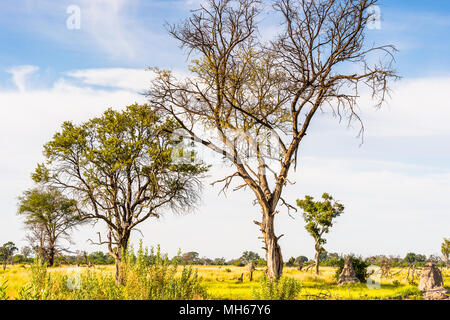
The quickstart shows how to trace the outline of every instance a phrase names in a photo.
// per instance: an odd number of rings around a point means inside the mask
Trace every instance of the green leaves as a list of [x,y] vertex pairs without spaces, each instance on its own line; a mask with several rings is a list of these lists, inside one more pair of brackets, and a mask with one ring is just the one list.
[[305,228],[313,237],[316,241],[319,250],[321,246],[326,243],[326,240],[322,238],[323,234],[328,233],[330,228],[333,226],[333,220],[344,212],[344,206],[333,199],[334,198],[327,193],[322,194],[322,201],[314,201],[314,197],[306,195],[304,200],[297,200],[297,205],[304,211],[303,216],[306,223]]

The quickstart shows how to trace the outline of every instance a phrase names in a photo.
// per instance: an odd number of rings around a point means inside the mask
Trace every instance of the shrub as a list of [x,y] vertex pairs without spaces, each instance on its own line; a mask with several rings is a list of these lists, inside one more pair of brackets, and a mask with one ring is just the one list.
[[242,262],[243,261],[238,260],[237,260],[233,262],[233,266],[242,267],[246,265]]
[[301,290],[301,285],[298,281],[293,278],[286,277],[282,277],[279,279],[273,281],[265,275],[259,280],[259,288],[253,290],[253,295],[255,299],[260,300],[292,300],[297,297]]
[[[356,277],[360,280],[361,284],[366,282],[369,275],[367,272],[367,268],[369,267],[370,263],[365,261],[361,258],[355,257],[351,257],[353,268],[356,274]],[[344,258],[341,258],[337,263],[338,270],[337,268],[335,275],[335,279],[338,280],[344,266],[345,260]]]
[[226,268],[225,271],[225,272],[230,273],[231,271],[231,269],[230,268]]

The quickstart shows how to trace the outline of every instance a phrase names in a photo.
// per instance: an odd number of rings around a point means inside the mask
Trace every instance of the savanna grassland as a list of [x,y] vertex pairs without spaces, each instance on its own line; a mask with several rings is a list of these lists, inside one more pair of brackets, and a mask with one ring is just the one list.
[[[365,284],[360,284],[337,287],[334,275],[337,269],[333,267],[322,267],[319,275],[306,271],[301,271],[288,266],[284,270],[284,277],[297,280],[302,287],[294,299],[316,299],[349,300],[406,299],[421,299],[420,291],[417,289],[418,279],[413,283],[408,283],[406,279],[407,269],[392,269],[393,276],[387,279],[382,279],[380,288],[370,288]],[[208,295],[202,296],[194,296],[193,299],[223,299],[228,300],[255,299],[255,292],[262,286],[263,268],[258,268],[253,275],[253,281],[249,281],[249,275],[245,267],[227,266],[195,266],[193,270],[198,270],[199,280]],[[20,299],[19,291],[33,278],[30,265],[14,265],[0,271],[0,283],[6,283],[6,293],[9,299]],[[96,266],[92,268],[63,266],[63,267],[48,268],[47,272],[50,276],[55,275],[68,277],[78,274],[92,274],[114,276],[114,266]],[[445,287],[450,288],[450,269],[442,269]],[[177,267],[176,277],[181,277],[182,267]],[[242,283],[238,278],[244,274]],[[67,298],[74,298],[68,294]]]

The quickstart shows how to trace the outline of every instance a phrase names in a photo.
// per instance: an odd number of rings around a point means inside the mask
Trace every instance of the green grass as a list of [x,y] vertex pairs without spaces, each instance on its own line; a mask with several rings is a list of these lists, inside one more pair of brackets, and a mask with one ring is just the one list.
[[[366,284],[360,284],[338,287],[333,276],[336,269],[331,267],[322,267],[319,275],[286,267],[283,274],[299,281],[303,285],[297,299],[331,299],[335,300],[348,299],[380,300],[385,299],[420,299],[420,294],[416,285],[411,285],[405,280],[406,270],[395,269],[392,273],[401,272],[390,279],[382,279],[380,289],[369,289]],[[254,299],[253,291],[259,287],[259,280],[264,276],[263,268],[257,268],[253,275],[254,280],[250,283],[248,273],[245,267],[227,266],[196,266],[210,299],[223,299],[227,300],[244,299]],[[31,266],[14,265],[8,266],[6,271],[0,270],[0,279],[7,280],[7,295],[12,299],[16,298],[21,287],[31,280]],[[84,272],[89,268],[83,267],[76,268],[64,266],[56,268],[48,268],[49,272],[69,275],[79,272]],[[97,272],[114,274],[114,266],[98,266],[94,268]],[[444,286],[450,287],[450,269],[443,269]],[[236,280],[244,273],[243,283]],[[394,285],[395,279],[400,284]]]

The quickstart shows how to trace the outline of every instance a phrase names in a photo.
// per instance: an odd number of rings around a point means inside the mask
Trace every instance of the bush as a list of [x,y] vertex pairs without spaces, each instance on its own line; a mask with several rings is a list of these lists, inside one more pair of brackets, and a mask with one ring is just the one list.
[[[369,267],[370,263],[358,257],[351,257],[353,268],[356,274],[356,277],[360,280],[361,284],[366,282],[369,275],[367,272],[367,268]],[[341,258],[337,263],[338,270],[337,268],[335,275],[335,279],[338,280],[344,266],[345,260],[344,258]]]
[[293,300],[297,297],[301,290],[301,285],[298,281],[293,278],[285,277],[284,276],[279,279],[273,281],[265,275],[260,279],[259,284],[259,288],[253,290],[253,295],[255,299],[260,300]]
[[246,265],[242,262],[238,260],[236,261],[234,261],[232,265],[234,266],[241,267],[245,266]]

